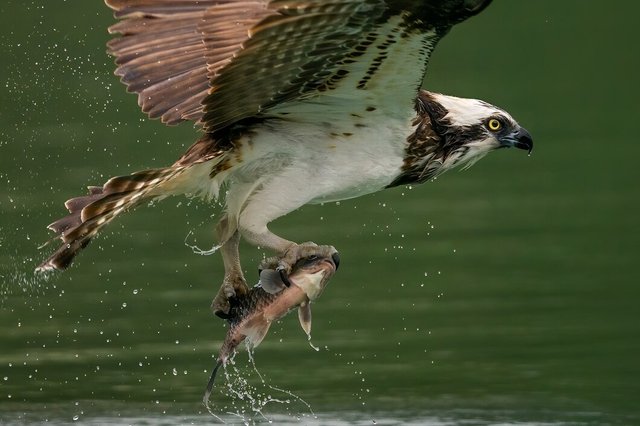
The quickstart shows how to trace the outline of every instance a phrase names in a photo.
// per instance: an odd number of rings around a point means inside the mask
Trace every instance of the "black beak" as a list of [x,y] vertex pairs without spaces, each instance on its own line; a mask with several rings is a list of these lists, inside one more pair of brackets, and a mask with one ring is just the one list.
[[529,132],[524,128],[520,127],[512,136],[510,139],[512,146],[517,148],[526,150],[531,153],[533,146],[533,141],[531,136]]
[[340,264],[340,258],[338,252],[336,252],[332,254],[331,257],[334,263],[336,270],[336,272]]

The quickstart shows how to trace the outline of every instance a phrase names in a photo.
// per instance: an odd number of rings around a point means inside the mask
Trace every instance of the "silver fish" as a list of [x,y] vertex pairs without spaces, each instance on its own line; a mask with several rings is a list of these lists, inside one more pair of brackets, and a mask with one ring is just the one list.
[[311,324],[311,314],[310,303],[318,298],[339,266],[339,255],[335,252],[328,256],[312,256],[299,260],[294,266],[289,276],[276,269],[263,269],[260,273],[259,283],[249,291],[247,295],[239,299],[234,300],[228,317],[229,329],[220,350],[203,398],[204,405],[208,407],[208,403],[218,369],[226,363],[240,343],[246,340],[249,349],[253,349],[259,345],[265,336],[272,322],[281,318],[294,308],[298,307],[298,315],[301,326],[310,340]]

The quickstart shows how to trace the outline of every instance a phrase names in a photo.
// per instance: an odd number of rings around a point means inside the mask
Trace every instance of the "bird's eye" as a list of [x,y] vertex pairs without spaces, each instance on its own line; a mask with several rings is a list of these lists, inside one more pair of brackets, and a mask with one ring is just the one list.
[[502,127],[502,124],[500,120],[493,118],[487,122],[487,125],[488,129],[494,132],[495,132],[499,131]]

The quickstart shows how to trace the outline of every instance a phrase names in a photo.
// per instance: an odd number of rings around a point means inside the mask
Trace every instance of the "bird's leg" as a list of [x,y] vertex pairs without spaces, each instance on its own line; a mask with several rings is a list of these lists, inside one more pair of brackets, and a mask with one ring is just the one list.
[[228,318],[231,306],[230,301],[237,297],[246,295],[249,290],[242,272],[240,263],[239,250],[240,234],[236,229],[230,237],[226,237],[228,230],[228,221],[225,216],[220,222],[217,228],[218,234],[222,241],[225,241],[220,249],[224,264],[225,274],[223,282],[216,296],[212,302],[211,308],[214,314],[222,318]]

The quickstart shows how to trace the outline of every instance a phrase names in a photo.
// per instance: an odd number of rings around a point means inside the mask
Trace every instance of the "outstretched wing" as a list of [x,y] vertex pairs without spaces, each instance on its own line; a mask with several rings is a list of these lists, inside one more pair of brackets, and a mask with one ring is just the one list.
[[115,73],[127,87],[129,92],[137,93],[139,106],[152,118],[160,118],[162,122],[171,125],[186,120],[199,121],[203,114],[202,101],[210,91],[210,79],[232,59],[247,38],[248,30],[272,12],[267,9],[268,1],[202,0],[106,0],[107,5],[115,10],[115,17],[122,20],[109,28],[109,33],[120,33],[122,37],[115,38],[108,43],[109,52],[116,57],[117,68]]
[[110,32],[123,34],[109,43],[110,52],[116,56],[117,73],[131,92],[137,93],[139,105],[151,118],[159,118],[166,124],[176,124],[187,119],[201,123],[206,131],[214,132],[238,121],[258,115],[281,103],[315,95],[317,88],[326,85],[347,57],[353,58],[353,47],[361,44],[371,28],[393,16],[403,16],[407,26],[436,32],[434,44],[455,24],[482,11],[492,0],[248,0],[105,0],[121,21],[110,28]]

